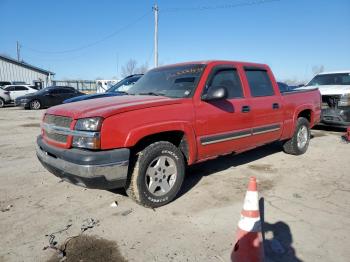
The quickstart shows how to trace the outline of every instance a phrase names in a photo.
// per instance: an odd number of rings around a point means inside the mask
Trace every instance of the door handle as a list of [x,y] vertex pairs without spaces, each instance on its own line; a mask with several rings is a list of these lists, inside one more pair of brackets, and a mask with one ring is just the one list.
[[273,103],[272,108],[275,109],[279,109],[279,104],[277,103]]
[[242,106],[242,108],[241,112],[244,113],[250,112],[250,106]]

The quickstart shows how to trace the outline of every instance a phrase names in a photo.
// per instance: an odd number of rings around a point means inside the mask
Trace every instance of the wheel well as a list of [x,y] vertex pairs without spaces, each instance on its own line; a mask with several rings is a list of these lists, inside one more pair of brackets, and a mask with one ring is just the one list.
[[155,142],[160,141],[167,141],[173,144],[181,150],[184,155],[186,160],[188,160],[189,151],[188,148],[188,144],[186,138],[186,136],[183,131],[166,131],[168,132],[163,132],[150,135],[145,137],[138,141],[132,149],[132,152],[135,153],[141,151],[149,145]]
[[301,111],[298,115],[298,119],[299,117],[303,117],[306,118],[311,124],[312,113],[313,112],[309,109],[308,109]]

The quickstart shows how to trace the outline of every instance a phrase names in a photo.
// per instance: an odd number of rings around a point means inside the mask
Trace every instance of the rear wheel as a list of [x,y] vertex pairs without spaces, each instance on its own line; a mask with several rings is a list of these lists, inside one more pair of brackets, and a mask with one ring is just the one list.
[[35,110],[37,110],[41,108],[41,104],[39,100],[34,100],[30,102],[30,109]]
[[305,118],[304,117],[300,117],[299,119],[298,117],[296,128],[292,138],[284,143],[283,148],[286,153],[296,155],[300,155],[305,153],[306,152],[309,145],[310,137],[310,125],[309,121]]
[[0,99],[0,108],[4,107],[5,103],[3,99],[1,97]]
[[147,207],[155,208],[165,205],[174,199],[179,191],[183,182],[185,170],[185,164],[183,156],[180,150],[176,146],[169,142],[163,141],[153,143],[137,154],[134,166],[131,171],[131,173],[127,184],[126,191],[129,196],[138,203]]

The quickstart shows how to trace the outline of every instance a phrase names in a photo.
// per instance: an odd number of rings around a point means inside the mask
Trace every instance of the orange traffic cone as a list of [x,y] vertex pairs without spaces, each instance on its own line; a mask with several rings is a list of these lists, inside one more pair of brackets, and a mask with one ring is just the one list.
[[240,220],[238,224],[238,229],[235,242],[234,247],[231,254],[231,261],[238,262],[257,262],[264,261],[264,251],[262,239],[259,205],[257,187],[256,178],[251,176],[245,198]]

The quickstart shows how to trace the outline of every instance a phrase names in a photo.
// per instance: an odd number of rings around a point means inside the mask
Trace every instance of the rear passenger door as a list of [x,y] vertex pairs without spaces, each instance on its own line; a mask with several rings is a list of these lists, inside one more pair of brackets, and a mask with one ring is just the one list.
[[28,90],[29,90],[27,87],[23,86],[16,86],[15,89],[15,93],[14,91],[15,96],[14,100],[15,99],[20,96],[22,96],[28,94]]
[[64,88],[59,88],[61,89],[56,89],[60,92],[57,95],[57,97],[56,104],[60,104],[65,100],[71,97],[72,97],[72,95],[76,92],[72,89]]
[[262,68],[255,68],[245,67],[244,70],[250,91],[251,99],[251,107],[250,109],[253,114],[253,118],[252,141],[258,146],[279,139],[282,133],[283,113],[281,97],[276,89],[273,85],[271,80],[271,76],[268,71]]
[[225,66],[221,65],[213,68],[208,78],[203,95],[209,90],[211,86],[221,86],[226,88],[229,96],[225,99],[214,101],[202,101],[195,107],[196,111],[196,134],[199,139],[198,144],[198,155],[200,159],[241,150],[248,147],[253,121],[251,113],[243,110],[248,104],[242,85],[241,79],[235,67],[231,66]]

